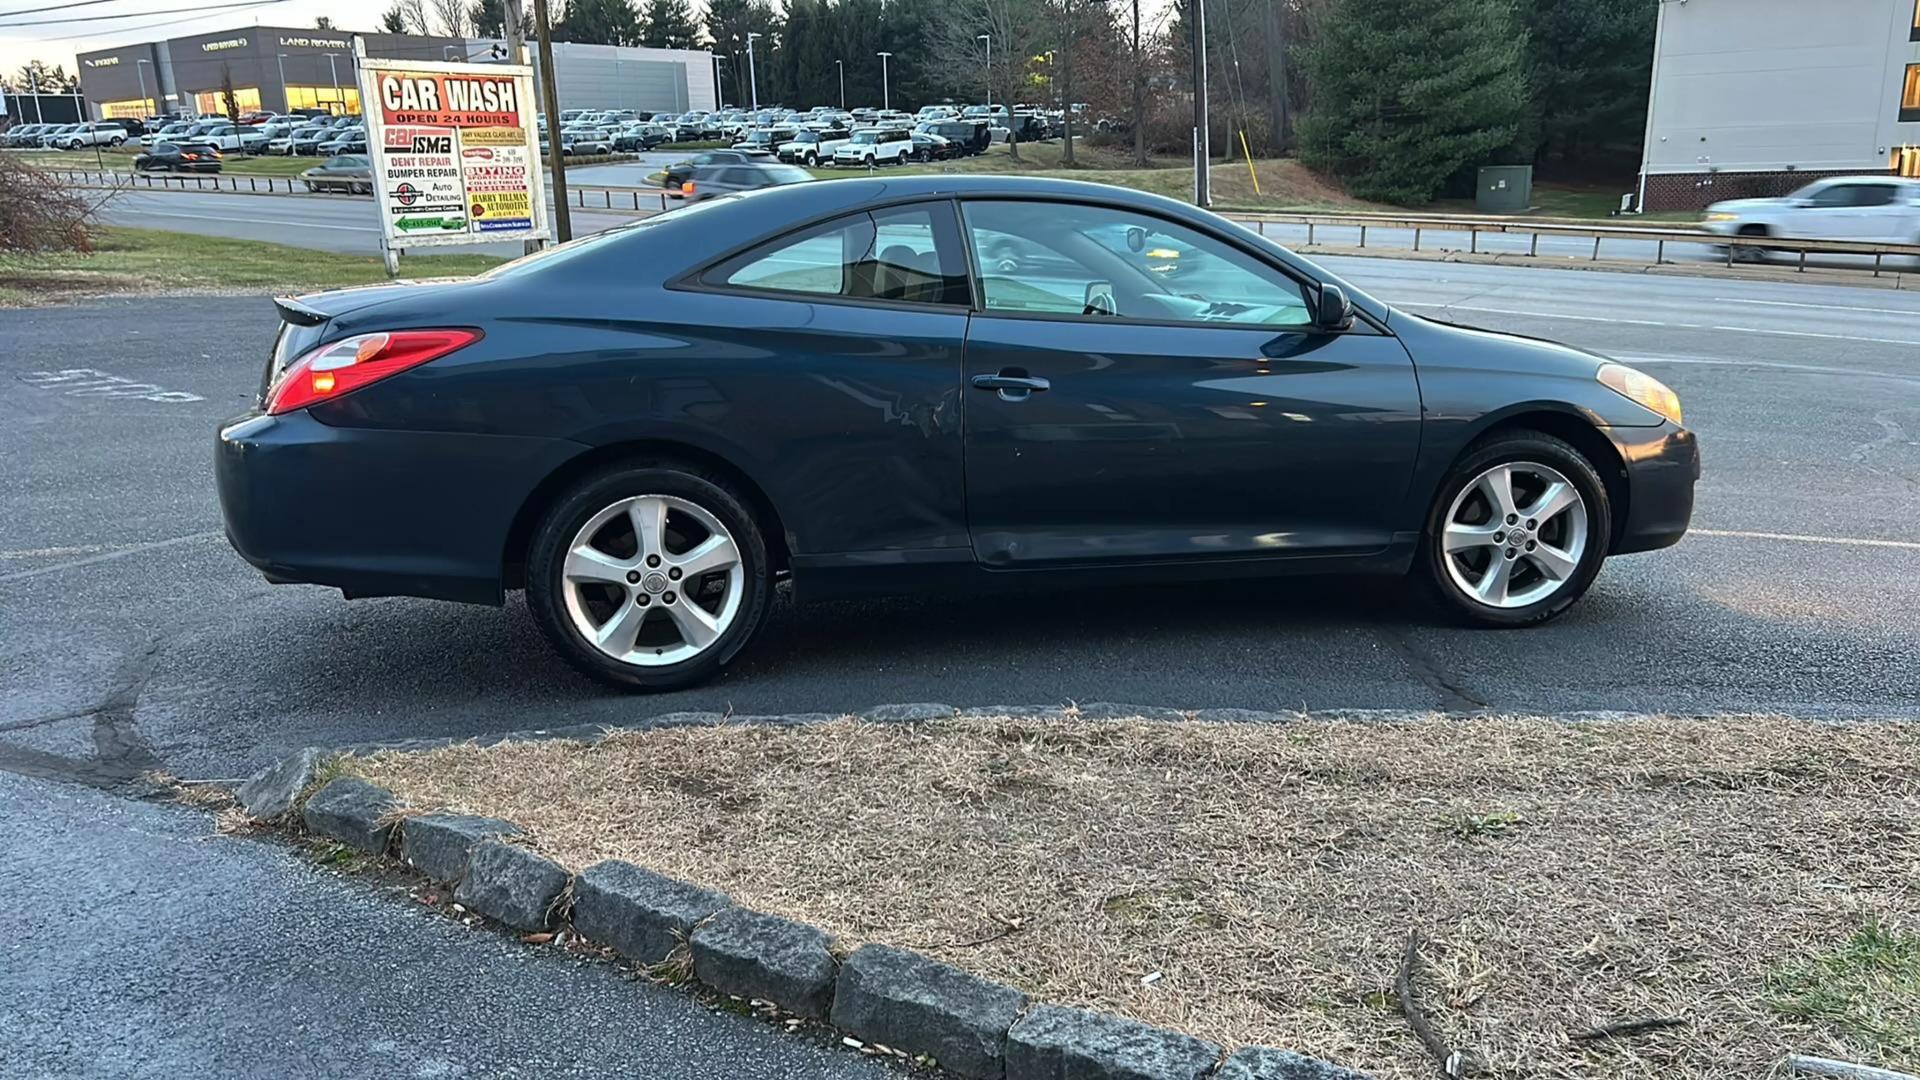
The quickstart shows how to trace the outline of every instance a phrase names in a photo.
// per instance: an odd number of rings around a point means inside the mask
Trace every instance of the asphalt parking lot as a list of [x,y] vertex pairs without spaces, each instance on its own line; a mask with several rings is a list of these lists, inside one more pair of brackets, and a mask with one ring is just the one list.
[[1467,631],[1437,624],[1392,581],[1288,581],[1004,597],[877,600],[778,610],[763,639],[719,682],[652,699],[615,695],[571,674],[549,655],[517,597],[503,611],[404,599],[347,602],[321,588],[268,586],[224,545],[208,467],[215,424],[247,406],[275,321],[265,298],[138,298],[0,314],[0,460],[7,462],[0,530],[0,769],[107,784],[153,767],[196,778],[237,777],[300,745],[487,733],[583,723],[629,724],[666,711],[843,712],[888,702],[939,701],[960,705],[1110,701],[1181,708],[1760,711],[1843,717],[1920,716],[1920,297],[1888,291],[1377,260],[1342,260],[1336,268],[1410,310],[1570,341],[1633,359],[1679,390],[1707,460],[1692,535],[1676,549],[1613,561],[1570,617],[1526,632]]

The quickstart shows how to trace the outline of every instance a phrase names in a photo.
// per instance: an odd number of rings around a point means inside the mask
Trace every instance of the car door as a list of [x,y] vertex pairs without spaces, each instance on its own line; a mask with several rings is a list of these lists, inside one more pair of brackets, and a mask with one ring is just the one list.
[[1848,220],[1849,230],[1848,238],[1868,242],[1899,242],[1912,239],[1905,230],[1907,208],[1900,196],[1902,186],[1893,180],[1877,182],[1863,182],[1846,185],[1850,188],[1851,216]]
[[962,208],[977,286],[966,351],[965,444],[969,527],[977,560],[991,568],[1146,561],[1244,559],[1376,552],[1417,524],[1404,519],[1406,496],[1420,436],[1420,399],[1411,360],[1396,338],[1364,320],[1336,333],[1311,324],[1319,287],[1227,237],[1127,208],[1061,201],[968,200]]
[[1856,201],[1861,195],[1857,190],[1861,185],[1850,182],[1833,182],[1815,188],[1800,200],[1787,217],[1787,233],[1793,239],[1859,239],[1863,228],[1861,210]]

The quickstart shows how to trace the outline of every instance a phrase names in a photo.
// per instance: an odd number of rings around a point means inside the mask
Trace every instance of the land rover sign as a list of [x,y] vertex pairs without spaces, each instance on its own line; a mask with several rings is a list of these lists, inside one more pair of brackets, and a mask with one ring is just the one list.
[[549,237],[530,67],[520,65],[432,63],[359,57],[358,64],[384,244],[389,249]]

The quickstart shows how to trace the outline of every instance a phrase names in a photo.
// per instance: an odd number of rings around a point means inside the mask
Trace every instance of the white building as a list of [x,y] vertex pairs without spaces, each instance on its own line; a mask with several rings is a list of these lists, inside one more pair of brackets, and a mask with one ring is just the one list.
[[1698,208],[1718,199],[1781,194],[1820,176],[1871,173],[1920,174],[1920,0],[1661,0],[1641,180],[1642,205],[1650,210]]
[[[678,50],[557,42],[552,45],[554,67],[557,73],[556,92],[560,109],[630,109],[657,112],[713,111],[717,106],[714,60],[708,50]],[[468,53],[475,60],[505,54],[505,42],[498,39],[470,39]],[[530,40],[526,46],[539,78],[538,50]]]

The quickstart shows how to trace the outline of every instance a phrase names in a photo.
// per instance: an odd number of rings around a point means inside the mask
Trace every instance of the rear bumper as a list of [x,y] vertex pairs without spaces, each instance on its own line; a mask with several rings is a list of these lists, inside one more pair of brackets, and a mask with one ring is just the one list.
[[1668,547],[1680,541],[1689,526],[1694,502],[1694,487],[1701,474],[1701,462],[1696,435],[1691,431],[1666,422],[1655,428],[1612,428],[1607,431],[1626,465],[1627,489],[1625,519],[1611,553],[1624,554]]
[[277,416],[249,413],[224,423],[216,436],[215,471],[227,536],[235,551],[275,583],[314,583],[338,588],[349,597],[404,595],[486,604],[500,604],[507,540],[517,514],[540,482],[585,447],[567,441],[500,436],[332,427],[303,411]]

